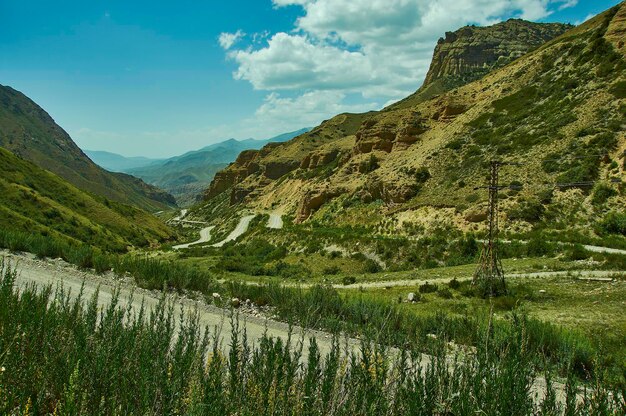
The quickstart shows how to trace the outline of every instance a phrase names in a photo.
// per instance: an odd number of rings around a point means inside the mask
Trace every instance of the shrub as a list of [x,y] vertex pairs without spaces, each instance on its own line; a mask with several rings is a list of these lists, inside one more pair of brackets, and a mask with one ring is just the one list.
[[330,266],[325,268],[324,268],[322,272],[325,275],[336,275],[340,273],[341,272],[341,268],[337,266]]
[[461,284],[456,278],[454,278],[448,282],[448,285],[450,289],[457,290],[460,288]]
[[617,212],[613,211],[608,213],[602,221],[598,225],[601,232],[609,234],[616,234],[626,236],[626,212]]
[[382,269],[378,262],[372,259],[367,259],[364,264],[363,268],[365,273],[377,273],[381,271]]
[[353,276],[344,276],[342,280],[342,284],[345,285],[350,285],[356,283],[357,279]]
[[437,284],[431,284],[428,282],[426,282],[419,286],[418,291],[423,294],[432,293],[437,292],[438,288]]
[[574,244],[567,252],[567,257],[571,260],[575,261],[588,259],[591,255],[591,253],[584,248],[583,245],[579,244]]
[[617,191],[610,186],[605,184],[601,183],[594,188],[593,192],[592,203],[595,205],[601,205],[605,203],[610,197],[617,195]]
[[449,288],[439,288],[437,292],[437,295],[442,298],[445,299],[452,299],[453,297],[453,295]]

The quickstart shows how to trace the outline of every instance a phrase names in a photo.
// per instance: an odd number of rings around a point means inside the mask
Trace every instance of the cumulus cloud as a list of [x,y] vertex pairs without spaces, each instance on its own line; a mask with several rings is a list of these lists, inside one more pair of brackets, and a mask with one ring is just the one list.
[[333,92],[323,99],[344,100],[347,94],[360,94],[364,100],[387,102],[402,98],[416,90],[425,77],[437,39],[446,32],[468,24],[489,25],[513,16],[535,21],[546,17],[555,9],[575,6],[577,0],[431,0],[272,0],[276,8],[294,6],[302,8],[304,14],[296,20],[293,31],[276,33],[268,37],[263,45],[229,50],[228,55],[237,65],[234,77],[251,83],[256,90],[295,92],[302,94],[299,100],[285,99],[271,93],[262,109],[280,102],[282,107],[295,106],[306,102],[305,96],[321,98],[320,92]]
[[232,33],[224,32],[219,35],[218,40],[219,44],[224,50],[228,50],[232,48],[235,44],[245,36],[245,33],[240,30],[236,31],[238,32]]

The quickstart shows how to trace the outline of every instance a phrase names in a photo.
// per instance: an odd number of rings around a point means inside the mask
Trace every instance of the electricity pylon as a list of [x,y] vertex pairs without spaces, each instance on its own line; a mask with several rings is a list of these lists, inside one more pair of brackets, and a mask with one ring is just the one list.
[[498,204],[499,178],[499,168],[504,164],[511,164],[499,161],[491,161],[490,182],[489,186],[474,188],[477,189],[486,188],[489,190],[488,225],[488,237],[484,243],[478,267],[474,273],[473,282],[482,292],[484,296],[497,296],[506,294],[506,285],[501,261],[498,251],[498,236],[499,232],[498,219]]

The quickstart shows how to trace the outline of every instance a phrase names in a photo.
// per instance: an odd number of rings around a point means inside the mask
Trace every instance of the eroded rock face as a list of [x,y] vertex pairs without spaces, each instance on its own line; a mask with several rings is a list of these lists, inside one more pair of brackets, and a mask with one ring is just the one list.
[[562,34],[573,26],[564,24],[548,24],[534,23],[517,19],[513,19],[488,27],[466,26],[454,32],[447,32],[444,38],[440,38],[436,47],[431,65],[423,85],[428,85],[438,80],[443,80],[461,85],[481,77],[495,68],[500,67],[525,54],[552,39]]
[[336,160],[339,155],[339,151],[335,149],[328,151],[316,151],[312,152],[303,159],[300,164],[300,168],[305,169],[315,169],[315,168],[327,165]]
[[269,161],[262,167],[263,171],[263,175],[267,178],[272,179],[277,179],[291,172],[299,167],[299,162],[294,160],[279,160],[275,161]]
[[375,150],[380,150],[388,153],[391,152],[396,135],[396,126],[392,125],[384,125],[378,124],[372,125],[366,122],[356,134],[356,141],[354,149],[355,154],[369,153]]
[[363,123],[356,135],[356,142],[353,151],[355,155],[368,153],[377,150],[389,153],[393,150],[404,149],[419,140],[420,136],[426,132],[428,128],[425,120],[417,116],[403,119],[397,124],[380,124],[373,120],[369,120]]
[[306,220],[324,204],[342,193],[342,191],[340,190],[323,189],[325,190],[317,190],[309,191],[301,201],[298,210],[296,218],[296,222],[302,222]]

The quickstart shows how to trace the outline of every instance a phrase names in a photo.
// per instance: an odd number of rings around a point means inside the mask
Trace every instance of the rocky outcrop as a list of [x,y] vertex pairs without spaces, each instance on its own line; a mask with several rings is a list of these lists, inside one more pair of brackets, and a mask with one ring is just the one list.
[[339,151],[336,149],[326,151],[315,151],[310,153],[302,160],[300,164],[300,168],[305,169],[314,169],[323,166],[327,165],[336,160],[339,155]]
[[551,23],[547,24],[529,22],[517,19],[513,19],[488,27],[466,26],[454,32],[446,32],[445,38],[440,38],[435,49],[432,62],[424,83],[427,86],[438,80],[442,80],[451,87],[462,85],[477,79],[496,68],[503,66],[565,32],[572,27],[571,25]]
[[344,192],[336,189],[326,189],[309,191],[301,201],[297,213],[296,222],[302,222],[306,220],[323,205],[327,202]]

